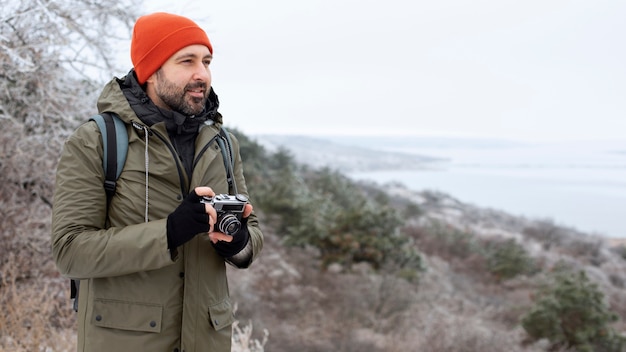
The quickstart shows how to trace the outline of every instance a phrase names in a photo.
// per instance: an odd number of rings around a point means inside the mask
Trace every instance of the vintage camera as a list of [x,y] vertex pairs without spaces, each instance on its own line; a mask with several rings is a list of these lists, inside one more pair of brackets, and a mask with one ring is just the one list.
[[211,204],[217,213],[217,219],[214,228],[220,232],[227,234],[231,236],[238,232],[241,227],[241,222],[245,206],[248,202],[248,198],[242,194],[231,195],[221,194],[212,197],[202,196],[200,203]]

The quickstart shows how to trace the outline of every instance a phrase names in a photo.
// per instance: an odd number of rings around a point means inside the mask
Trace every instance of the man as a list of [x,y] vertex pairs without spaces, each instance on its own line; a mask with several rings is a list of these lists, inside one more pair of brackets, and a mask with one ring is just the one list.
[[[261,251],[264,240],[251,205],[246,203],[240,230],[232,236],[213,230],[217,215],[212,205],[201,201],[201,197],[229,193],[224,161],[216,140],[223,119],[217,111],[218,100],[211,86],[210,65],[213,49],[205,32],[190,19],[166,13],[155,13],[139,18],[135,24],[131,46],[132,70],[122,79],[115,78],[105,86],[98,100],[98,111],[116,113],[125,122],[128,133],[128,155],[115,192],[108,205],[104,188],[103,141],[96,124],[91,121],[78,128],[66,142],[57,170],[52,229],[52,249],[57,266],[63,275],[80,281],[78,312],[78,351],[230,351],[233,314],[228,290],[225,261],[242,268],[248,267]],[[238,193],[247,194],[237,140],[231,135],[234,158],[233,176]]]

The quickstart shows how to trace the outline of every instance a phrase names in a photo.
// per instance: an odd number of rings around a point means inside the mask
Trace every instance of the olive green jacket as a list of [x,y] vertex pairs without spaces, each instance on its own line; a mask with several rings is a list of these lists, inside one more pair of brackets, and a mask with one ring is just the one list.
[[[229,192],[222,154],[213,138],[218,134],[220,122],[203,124],[196,139],[196,164],[192,175],[187,175],[171,144],[163,123],[157,123],[149,127],[142,124],[133,111],[115,79],[105,87],[98,103],[98,110],[116,112],[126,124],[129,140],[127,160],[108,210],[104,188],[103,149],[100,133],[94,122],[84,123],[66,141],[57,169],[52,225],[52,247],[54,259],[61,274],[81,281],[78,315],[78,351],[209,351],[230,351],[233,314],[226,275],[225,260],[216,253],[206,234],[200,234],[171,254],[168,248],[166,233],[166,218],[180,203],[190,190],[198,186],[209,186],[218,194]],[[253,261],[263,246],[263,237],[254,212],[248,221]],[[239,193],[247,194],[237,139],[231,135],[235,157],[234,176]]]

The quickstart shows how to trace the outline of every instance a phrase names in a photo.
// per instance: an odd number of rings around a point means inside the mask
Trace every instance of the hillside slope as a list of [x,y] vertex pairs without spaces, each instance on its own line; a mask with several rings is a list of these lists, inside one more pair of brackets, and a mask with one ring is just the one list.
[[[426,268],[417,284],[377,271],[364,263],[348,267],[336,265],[322,271],[314,249],[289,248],[282,245],[279,234],[267,230],[267,243],[260,260],[248,271],[230,271],[233,295],[239,306],[238,318],[252,321],[258,335],[265,328],[271,333],[266,347],[268,351],[515,351],[544,351],[549,348],[546,340],[528,344],[526,334],[520,325],[520,319],[532,304],[531,298],[541,283],[546,281],[551,270],[565,262],[574,270],[584,270],[601,288],[607,303],[620,318],[615,326],[618,331],[626,330],[626,293],[623,289],[626,282],[626,260],[605,239],[590,236],[543,221],[533,221],[497,211],[464,204],[445,194],[410,191],[399,185],[385,185],[397,197],[408,197],[419,205],[423,215],[408,221],[407,231],[412,234],[424,256]],[[483,260],[469,250],[464,252],[465,241],[489,241],[507,239],[520,243],[543,269],[534,275],[521,275],[509,280],[499,280],[488,273]],[[447,242],[430,232],[433,223],[445,228],[446,233],[467,234]]]

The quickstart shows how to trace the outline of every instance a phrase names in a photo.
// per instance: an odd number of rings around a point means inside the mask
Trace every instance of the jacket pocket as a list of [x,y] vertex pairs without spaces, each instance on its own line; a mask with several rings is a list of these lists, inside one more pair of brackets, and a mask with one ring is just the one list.
[[232,310],[231,302],[227,299],[223,301],[208,307],[209,322],[213,328],[217,331],[229,326],[234,322],[234,316]]
[[163,307],[161,305],[144,303],[129,302],[116,300],[100,299],[95,299],[91,317],[91,321],[95,326],[125,330],[160,333],[161,328]]

